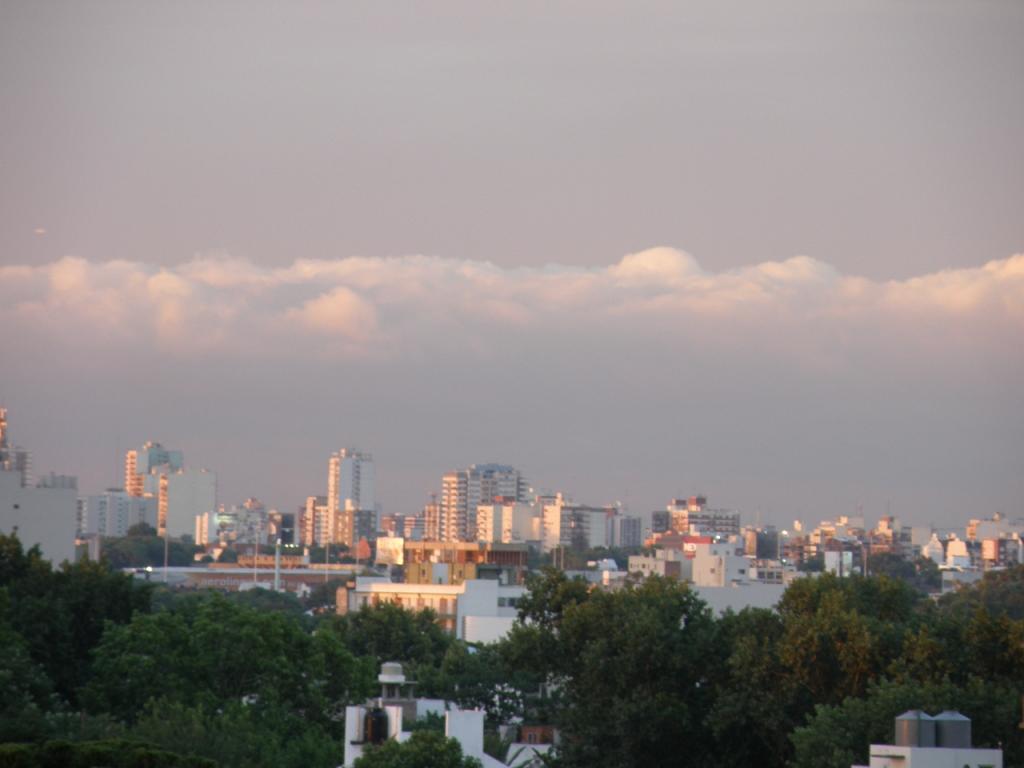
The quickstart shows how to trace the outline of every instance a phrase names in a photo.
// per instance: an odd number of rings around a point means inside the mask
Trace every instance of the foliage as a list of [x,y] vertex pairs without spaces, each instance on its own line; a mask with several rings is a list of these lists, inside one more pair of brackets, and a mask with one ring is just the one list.
[[332,717],[349,702],[363,699],[372,689],[372,670],[347,652],[333,633],[320,631],[311,635],[281,613],[261,612],[213,594],[179,602],[172,610],[136,615],[129,624],[111,627],[95,651],[94,677],[83,691],[88,710],[109,713],[131,724],[150,700],[160,698],[213,712],[225,702],[251,702],[277,707],[329,728],[335,726]]
[[[165,539],[154,534],[146,535],[138,532],[133,535],[130,531],[128,536],[104,538],[102,545],[103,556],[112,567],[117,568],[162,567],[165,559]],[[192,541],[184,542],[178,539],[167,539],[167,564],[177,567],[193,565],[196,548]]]
[[403,743],[388,741],[381,745],[367,748],[362,756],[355,761],[354,768],[481,768],[481,762],[474,758],[463,756],[461,747],[455,739],[446,738],[443,734],[427,730],[421,730],[413,733],[409,740]]
[[1004,570],[987,572],[979,583],[958,590],[940,598],[940,605],[949,611],[961,614],[971,614],[978,608],[984,608],[993,615],[1004,614],[1012,619],[1024,619],[1024,564]]
[[[51,567],[34,547],[26,552],[15,537],[0,537],[0,740],[23,742],[0,747],[0,764],[73,765],[80,759],[104,765],[150,766],[202,765],[330,768],[342,760],[343,707],[375,693],[379,663],[400,660],[423,693],[487,712],[485,742],[489,754],[501,754],[497,725],[520,721],[560,727],[562,743],[544,763],[567,768],[664,764],[668,754],[693,764],[821,768],[865,762],[869,744],[890,739],[893,715],[908,708],[957,708],[971,716],[977,745],[1004,745],[1007,765],[1024,765],[1018,694],[1024,687],[1024,568],[989,574],[978,584],[936,601],[924,598],[906,566],[882,559],[893,575],[841,578],[828,574],[797,580],[786,590],[777,610],[750,609],[715,617],[685,584],[655,577],[608,592],[550,569],[533,576],[511,633],[497,644],[473,646],[445,634],[431,611],[411,612],[389,602],[345,615],[310,618],[293,596],[257,590],[223,596],[134,583],[102,562]],[[368,750],[360,766],[470,766],[443,735],[439,717],[412,726],[413,740]],[[115,758],[98,743],[126,745]]]
[[445,718],[442,714],[434,712],[427,712],[424,716],[415,720],[410,723],[403,722],[403,729],[412,732],[423,730],[441,733],[445,733]]
[[378,664],[387,661],[411,662],[415,664],[435,665],[439,663],[453,640],[436,622],[436,614],[431,610],[412,612],[389,602],[383,602],[376,606],[366,606],[355,612],[326,618],[322,630],[334,633],[353,655],[373,657]]
[[[673,580],[654,577],[620,591],[585,592],[559,574],[550,572],[534,583],[531,599],[519,604],[522,617],[534,616],[537,623],[529,632],[518,631],[509,642],[550,648],[555,652],[541,663],[559,680],[565,694],[558,724],[563,728],[562,758],[567,766],[628,766],[657,764],[667,754],[689,754],[697,763],[711,758],[710,744],[705,736],[703,716],[713,697],[708,672],[722,652],[715,642],[716,626],[708,608],[685,585]],[[523,657],[537,659],[531,652]]]
[[938,591],[941,587],[941,576],[937,566],[930,558],[919,557],[914,560],[908,560],[896,554],[883,552],[873,554],[868,557],[868,572],[875,576],[884,576],[902,581],[922,592],[929,593]]
[[0,765],[10,768],[94,768],[99,765],[108,768],[216,768],[216,762],[192,756],[186,757],[174,752],[161,750],[149,744],[132,740],[111,740],[107,741],[84,741],[78,742],[50,741],[39,744],[0,744]]
[[165,699],[151,701],[143,714],[129,732],[132,736],[169,749],[187,749],[189,753],[211,759],[221,766],[236,766],[250,768],[332,768],[342,762],[343,746],[331,736],[322,724],[308,723],[294,713],[276,704],[259,702],[248,705],[238,702],[229,702],[213,711],[202,705],[192,706]]
[[29,655],[52,682],[56,695],[74,704],[78,688],[87,678],[90,667],[90,654],[102,635],[107,622],[122,624],[130,620],[135,612],[149,610],[150,589],[135,584],[130,576],[111,571],[106,564],[86,560],[75,564],[64,563],[56,571],[42,558],[38,546],[24,551],[17,537],[0,534],[0,586],[6,590],[7,599],[0,609],[4,609],[8,626],[26,642]]
[[46,713],[57,705],[53,700],[52,684],[38,664],[33,661],[30,655],[28,645],[20,635],[12,629],[7,621],[5,606],[7,599],[6,592],[0,588],[0,742],[32,740],[47,730]]

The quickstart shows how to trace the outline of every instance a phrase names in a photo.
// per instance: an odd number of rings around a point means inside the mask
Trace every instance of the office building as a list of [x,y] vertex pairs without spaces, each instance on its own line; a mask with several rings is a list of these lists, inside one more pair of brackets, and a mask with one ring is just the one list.
[[141,523],[151,526],[155,529],[157,524],[157,499],[133,496],[120,489],[108,489],[104,493],[79,497],[78,503],[79,515],[78,536],[93,534],[106,537],[121,537],[126,536],[130,528]]
[[157,500],[157,530],[159,535],[181,536],[194,533],[196,517],[217,509],[217,482],[215,474],[205,469],[196,470],[185,468],[183,453],[179,450],[167,450],[160,443],[149,441],[140,450],[128,450],[125,457],[125,492],[134,497],[151,497]]
[[616,508],[611,506],[603,507],[595,507],[573,503],[558,492],[554,497],[539,497],[538,504],[542,504],[542,551],[546,553],[561,547],[583,550],[599,547],[612,547],[613,527],[613,520],[616,514]]
[[463,541],[475,538],[477,531],[476,516],[478,507],[483,504],[526,502],[529,491],[527,482],[520,472],[511,466],[496,464],[473,464],[469,468],[447,473],[442,477],[442,490],[439,508],[439,538],[446,541]]
[[77,482],[74,477],[51,474],[32,485],[30,455],[27,450],[13,446],[9,437],[6,409],[0,408],[0,532],[8,535],[16,532],[25,550],[38,544],[44,556],[56,565],[65,560],[73,561],[78,508]]
[[[375,486],[375,471],[372,455],[345,448],[331,455],[328,470],[327,508],[331,542],[353,548],[367,529],[372,528],[374,534],[379,526]],[[373,515],[373,522],[367,526],[366,520],[368,515]]]

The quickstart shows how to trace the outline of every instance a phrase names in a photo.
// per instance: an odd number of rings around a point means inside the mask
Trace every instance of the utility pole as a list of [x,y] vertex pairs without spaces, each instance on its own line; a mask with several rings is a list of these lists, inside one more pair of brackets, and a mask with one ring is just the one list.
[[282,543],[279,536],[276,541],[275,550],[274,581],[273,587],[275,592],[280,591],[280,567],[281,547]]

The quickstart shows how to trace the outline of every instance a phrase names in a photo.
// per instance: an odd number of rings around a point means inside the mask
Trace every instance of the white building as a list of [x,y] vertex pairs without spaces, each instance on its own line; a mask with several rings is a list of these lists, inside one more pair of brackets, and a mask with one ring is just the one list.
[[477,531],[476,513],[480,505],[489,505],[495,503],[527,502],[528,487],[524,476],[513,467],[499,464],[473,464],[469,468],[447,473],[442,477],[442,490],[438,511],[438,541],[466,541],[473,538]]
[[31,465],[29,451],[11,445],[9,440],[6,409],[0,408],[0,532],[8,535],[16,531],[25,550],[38,543],[44,556],[57,565],[65,560],[74,561],[78,508],[77,481],[74,477],[51,474],[33,485],[31,481]]
[[543,497],[537,502],[542,504],[542,551],[546,553],[561,547],[584,549],[612,546],[613,521],[615,514],[615,507],[593,507],[574,503],[559,493],[552,497]]
[[945,711],[934,717],[917,710],[903,713],[895,718],[895,744],[871,744],[869,750],[869,766],[855,766],[851,768],[1003,768],[1003,755],[1001,749],[981,749],[972,747],[971,732],[971,721],[959,712]]
[[484,752],[484,710],[462,710],[441,700],[413,698],[406,691],[411,684],[407,683],[399,663],[385,662],[378,678],[382,686],[381,696],[362,705],[345,707],[345,747],[343,768],[351,768],[370,744],[393,740],[403,743],[412,737],[412,733],[403,729],[406,718],[421,718],[429,714],[443,714],[445,721],[445,736],[458,742],[464,756],[474,758],[485,768],[507,768],[505,763]]
[[107,537],[122,537],[127,535],[128,529],[140,523],[145,523],[155,529],[157,524],[157,499],[132,496],[120,489],[108,489],[105,493],[79,497],[79,533],[83,535],[88,534],[96,534]]
[[15,530],[25,550],[38,543],[44,556],[56,565],[65,560],[74,561],[77,508],[77,490],[73,487],[38,487],[23,484],[25,473],[20,469],[0,469],[0,532],[10,535]]
[[946,543],[946,566],[953,568],[962,568],[967,569],[972,566],[972,559],[966,542],[960,539],[953,533]]
[[160,443],[149,441],[140,450],[128,450],[125,457],[125,491],[132,496],[153,498],[157,500],[157,530],[160,535],[180,536],[194,533],[196,517],[217,508],[217,481],[215,473],[202,469],[186,469],[182,451],[166,449]]
[[372,527],[375,533],[378,527],[374,461],[371,454],[344,448],[330,456],[328,471],[327,510],[332,542],[354,547],[359,539],[359,511],[371,512],[374,517]]
[[390,602],[412,611],[431,609],[437,614],[439,623],[458,638],[470,642],[492,642],[507,633],[517,616],[517,604],[526,592],[526,587],[502,584],[495,580],[468,580],[459,585],[394,583],[384,578],[374,577],[358,577],[353,589],[339,588],[337,602],[339,612],[357,611],[364,607]]
[[497,504],[483,504],[478,506],[476,519],[477,525],[476,540],[491,543],[516,543],[539,542],[541,538],[541,519],[537,509],[534,505],[521,502],[512,502]]
[[939,539],[937,534],[932,533],[929,540],[925,545],[921,547],[921,555],[923,558],[930,559],[937,565],[943,565],[945,558],[945,551],[941,541]]
[[692,572],[692,580],[695,585],[701,587],[722,587],[750,583],[749,571],[752,560],[742,554],[742,544],[732,539],[731,541],[695,544],[693,549]]

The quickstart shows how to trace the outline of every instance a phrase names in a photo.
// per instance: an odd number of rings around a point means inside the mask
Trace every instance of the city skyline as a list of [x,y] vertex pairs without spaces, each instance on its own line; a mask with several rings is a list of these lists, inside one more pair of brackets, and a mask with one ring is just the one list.
[[[423,520],[424,504],[437,506],[440,523],[448,532],[438,537],[445,540],[465,540],[470,529],[475,530],[476,505],[525,502],[539,510],[557,496],[572,505],[596,504],[589,509],[618,509],[624,515],[637,518],[649,530],[652,525],[651,515],[666,514],[689,503],[707,504],[706,494],[702,491],[692,494],[680,492],[663,497],[663,503],[641,508],[631,507],[620,500],[594,499],[558,483],[541,486],[530,485],[520,468],[489,462],[469,465],[466,469],[444,471],[436,476],[436,487],[428,492],[418,507],[407,509],[384,509],[378,501],[364,511],[372,512],[378,528],[382,516],[417,517]],[[375,464],[371,455],[364,451],[345,448],[330,452],[325,496],[318,487],[298,504],[278,503],[253,494],[231,497],[212,489],[217,504],[210,511],[256,501],[268,509],[286,513],[314,514],[308,504],[315,500],[323,505],[321,509],[325,520],[319,523],[304,523],[318,530],[329,519],[338,521],[330,524],[331,537],[340,541],[345,536],[341,533],[339,512],[330,512],[332,494],[338,497],[335,505],[340,512],[342,496],[346,507],[352,510],[366,506],[362,503],[354,504],[351,494],[358,495],[357,468],[362,463],[364,473],[369,472],[365,493],[376,500]],[[183,466],[183,451],[166,449],[159,441],[147,441],[142,450],[130,449],[122,455],[122,481],[94,487],[82,484],[74,470],[66,468],[59,472],[51,468],[44,476],[32,457],[34,452],[23,444],[15,446],[24,458],[29,483],[41,482],[52,483],[47,477],[75,481],[83,497],[117,491],[129,497],[145,495],[156,503],[156,482],[162,472],[171,471],[171,480],[176,479]],[[784,528],[797,521],[806,526],[828,518],[844,516],[861,517],[867,521],[880,520],[891,515],[910,525],[928,524],[939,530],[952,530],[962,527],[965,517],[955,517],[945,523],[932,518],[901,514],[888,499],[880,510],[866,509],[862,502],[850,508],[803,515],[769,515],[760,507],[752,509],[717,505],[718,512],[738,515],[745,525],[769,525]],[[216,470],[208,466],[192,466],[181,479],[211,477],[211,488],[218,486]],[[964,511],[966,515],[997,516],[1024,519],[1017,511],[972,509]],[[156,458],[146,457],[144,464],[137,465],[142,474],[135,475],[137,462],[141,453],[152,453]],[[487,483],[493,484],[494,498],[486,498],[482,490]],[[142,478],[152,480],[150,491],[143,495]],[[467,491],[466,480],[475,478],[479,488]],[[454,500],[456,495],[468,503],[470,495],[477,500],[467,505]],[[6,439],[10,434],[10,417],[4,422]],[[161,509],[168,503],[160,491]],[[455,505],[450,512],[444,512],[446,503]],[[510,494],[514,486],[519,497]],[[655,490],[649,490],[647,494],[654,498]],[[465,526],[466,534],[457,533]],[[470,518],[456,523],[457,519]]]

